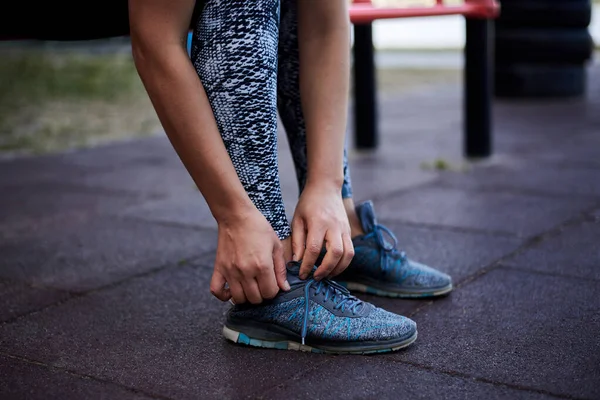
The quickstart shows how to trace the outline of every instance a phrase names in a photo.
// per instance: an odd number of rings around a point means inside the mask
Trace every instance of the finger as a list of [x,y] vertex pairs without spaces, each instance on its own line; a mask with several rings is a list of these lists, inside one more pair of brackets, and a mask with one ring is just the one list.
[[242,282],[244,293],[249,302],[253,304],[259,304],[263,301],[258,285],[257,281],[254,279],[249,279]]
[[238,281],[231,281],[229,283],[231,295],[236,305],[237,304],[242,304],[246,302],[247,300],[244,291],[240,282]]
[[318,230],[314,230],[307,233],[308,238],[306,247],[302,263],[300,270],[300,279],[306,279],[314,267],[315,263],[321,252],[325,235],[325,232]]
[[225,287],[226,283],[226,279],[218,270],[214,270],[211,280],[210,285],[210,292],[217,298],[222,301],[228,301],[231,297],[230,290]]
[[271,272],[266,271],[261,274],[257,276],[256,280],[258,284],[259,293],[262,299],[271,299],[275,297],[279,291],[279,287],[273,270],[269,271]]
[[321,264],[315,273],[315,279],[319,280],[328,277],[333,270],[338,264],[344,254],[344,247],[341,233],[338,231],[328,231],[326,237],[326,254]]
[[302,259],[304,255],[305,247],[306,235],[304,222],[299,218],[294,218],[292,222],[292,243],[293,261],[298,261]]
[[346,233],[342,235],[344,250],[344,254],[338,264],[334,269],[331,274],[332,277],[336,276],[342,273],[349,265],[353,258],[355,253],[353,243],[349,234]]
[[[290,291],[290,286],[287,280],[287,272],[286,263],[285,263],[283,246],[279,242],[279,246],[276,246],[273,253],[273,258],[274,276],[276,280],[276,286],[281,289],[285,291]],[[262,290],[262,286],[259,280],[259,285],[264,298],[272,298],[265,296]]]

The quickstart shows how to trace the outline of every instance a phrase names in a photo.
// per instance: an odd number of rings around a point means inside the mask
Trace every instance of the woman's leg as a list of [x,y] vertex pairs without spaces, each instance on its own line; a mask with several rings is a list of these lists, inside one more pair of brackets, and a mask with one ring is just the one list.
[[[356,207],[353,202],[346,150],[344,155],[344,181],[342,193],[346,210],[351,226],[355,255],[347,270],[336,278],[345,283],[349,288],[369,293],[395,297],[432,297],[445,294],[452,290],[452,282],[449,276],[434,269],[408,259],[405,254],[396,248],[397,240],[391,231],[378,223],[372,203],[366,202]],[[299,185],[301,191],[305,183],[307,166],[306,151],[306,132],[300,97],[299,82],[299,53],[298,46],[296,0],[281,0],[281,14],[279,48],[278,109],[287,134],[294,160]],[[390,243],[384,239],[384,231],[389,235]]]
[[[304,188],[307,172],[306,133],[305,121],[302,110],[299,82],[299,54],[297,30],[297,0],[281,0],[281,11],[279,43],[278,94],[278,110],[287,135],[295,167],[300,193]],[[352,234],[354,236],[362,233],[361,225],[356,213],[354,203],[352,199],[352,190],[346,150],[345,148],[343,165],[344,173],[344,181],[342,189],[342,195],[347,213],[351,224]]]
[[279,182],[277,151],[277,110],[276,106],[278,26],[279,20],[279,0],[207,0],[199,17],[193,36],[191,58],[207,94],[223,140],[240,180],[252,201],[267,219],[282,240],[288,238],[291,232],[286,215]]

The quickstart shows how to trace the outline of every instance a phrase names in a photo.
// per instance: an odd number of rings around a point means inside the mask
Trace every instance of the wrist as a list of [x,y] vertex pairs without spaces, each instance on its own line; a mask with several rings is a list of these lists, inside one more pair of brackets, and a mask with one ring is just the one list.
[[258,211],[254,205],[250,202],[251,203],[247,203],[231,204],[227,205],[223,204],[214,210],[212,210],[213,217],[214,217],[218,225],[232,225],[246,219],[255,212]]
[[312,180],[310,176],[306,179],[305,189],[333,190],[340,193],[344,182],[343,176],[328,177],[324,176],[320,176],[317,178],[313,178]]

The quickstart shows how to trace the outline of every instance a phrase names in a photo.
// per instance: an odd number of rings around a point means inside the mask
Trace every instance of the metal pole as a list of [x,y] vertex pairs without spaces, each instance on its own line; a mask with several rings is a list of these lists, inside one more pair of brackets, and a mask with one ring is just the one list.
[[354,68],[354,127],[355,147],[358,149],[372,149],[376,148],[378,143],[377,120],[376,82],[374,52],[372,38],[372,26],[370,22],[369,24],[354,24],[354,44],[353,48]]
[[467,158],[481,158],[490,156],[492,151],[492,107],[493,85],[492,75],[493,61],[493,21],[485,19],[466,18],[466,35],[464,81],[464,150]]

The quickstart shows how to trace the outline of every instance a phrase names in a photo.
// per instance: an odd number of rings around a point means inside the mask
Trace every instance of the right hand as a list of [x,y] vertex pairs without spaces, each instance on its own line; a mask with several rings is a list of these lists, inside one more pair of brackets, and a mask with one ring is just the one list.
[[[232,299],[237,304],[248,302],[259,305],[264,299],[274,298],[280,290],[289,290],[285,263],[283,246],[277,235],[267,220],[257,209],[240,218],[236,218],[226,223],[222,222],[218,223],[218,241],[215,265],[210,287],[211,293],[220,300],[225,301]],[[226,282],[229,287],[225,288]]]

